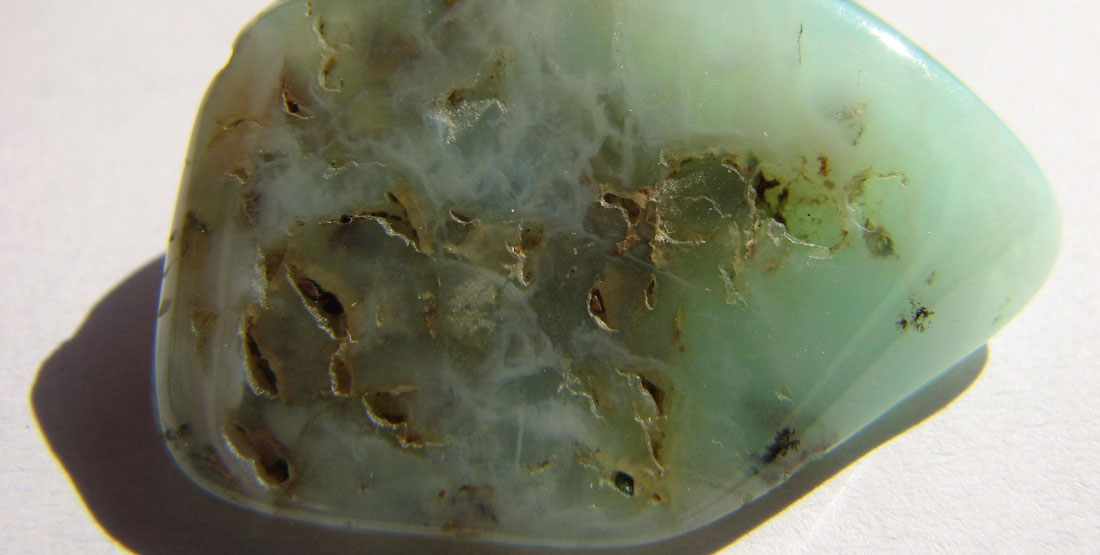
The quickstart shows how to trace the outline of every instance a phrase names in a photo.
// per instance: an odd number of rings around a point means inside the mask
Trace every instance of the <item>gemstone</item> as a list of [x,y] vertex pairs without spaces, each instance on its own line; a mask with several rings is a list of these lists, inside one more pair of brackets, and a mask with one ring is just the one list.
[[242,33],[230,62],[211,87],[196,124],[167,255],[157,338],[157,403],[166,442],[182,470],[208,492],[232,502],[286,517],[367,530],[468,535],[495,541],[560,545],[630,544],[666,538],[706,525],[761,495],[871,422],[988,339],[1035,294],[1056,257],[1060,226],[1052,195],[1034,161],[1003,124],[948,72],[861,8],[835,0],[503,3],[473,0],[294,0],[277,3]]

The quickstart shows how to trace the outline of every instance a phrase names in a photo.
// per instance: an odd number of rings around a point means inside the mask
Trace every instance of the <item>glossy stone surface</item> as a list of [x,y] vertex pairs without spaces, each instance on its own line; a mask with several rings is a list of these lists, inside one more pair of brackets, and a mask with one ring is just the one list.
[[847,438],[981,344],[1019,310],[1041,284],[1057,252],[1059,221],[1040,171],[1009,131],[947,72],[872,17],[848,3],[822,0],[538,3],[316,0],[280,2],[244,31],[230,63],[214,82],[196,125],[167,258],[157,344],[157,395],[165,438],[184,472],[215,496],[275,514],[366,529],[467,535],[501,541],[566,545],[629,544],[673,536],[713,521],[774,487],[812,458]]

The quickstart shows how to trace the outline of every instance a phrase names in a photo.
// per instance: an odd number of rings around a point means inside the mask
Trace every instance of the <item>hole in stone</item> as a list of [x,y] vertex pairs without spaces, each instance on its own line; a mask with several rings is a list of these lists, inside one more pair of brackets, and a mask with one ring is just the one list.
[[598,289],[594,289],[590,291],[589,300],[589,311],[594,315],[602,319],[606,312],[602,295]]
[[659,386],[643,376],[639,375],[639,379],[643,388],[653,400],[657,410],[658,415],[664,415],[664,405],[665,393],[663,389]]
[[275,485],[280,485],[288,481],[290,477],[290,467],[288,461],[284,458],[280,457],[272,461],[266,461],[263,466],[268,483]]
[[257,393],[264,394],[274,397],[279,395],[278,378],[268,359],[263,356],[259,345],[251,333],[251,322],[247,322],[244,327],[243,333],[247,356],[245,362],[249,377],[249,382]]

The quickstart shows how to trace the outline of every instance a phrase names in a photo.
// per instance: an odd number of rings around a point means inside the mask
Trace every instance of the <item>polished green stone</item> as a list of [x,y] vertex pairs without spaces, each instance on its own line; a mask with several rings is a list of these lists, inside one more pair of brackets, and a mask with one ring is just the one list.
[[1058,248],[1059,222],[1050,192],[1034,162],[1003,124],[949,73],[881,22],[847,2],[828,0],[560,1],[512,3],[471,0],[317,0],[279,2],[242,33],[231,62],[213,83],[196,125],[168,251],[157,342],[157,395],[164,435],[179,465],[199,485],[224,499],[279,515],[360,529],[469,535],[499,541],[566,545],[629,544],[672,536],[712,522],[781,483],[809,460],[849,437],[988,339],[1031,298],[1050,269]]

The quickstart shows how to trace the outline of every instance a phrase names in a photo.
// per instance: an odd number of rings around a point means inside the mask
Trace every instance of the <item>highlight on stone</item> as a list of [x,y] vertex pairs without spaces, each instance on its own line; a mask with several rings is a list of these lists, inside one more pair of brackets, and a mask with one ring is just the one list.
[[167,255],[157,339],[157,403],[166,441],[184,473],[215,496],[265,512],[355,529],[469,536],[494,541],[555,545],[632,544],[673,537],[723,517],[787,479],[808,461],[843,441],[982,344],[1024,306],[1051,269],[1061,230],[1050,191],[1032,159],[1002,123],[949,73],[873,16],[840,0],[695,0],[687,1],[291,0],[278,3],[243,31],[228,66],[215,79],[196,123]]

